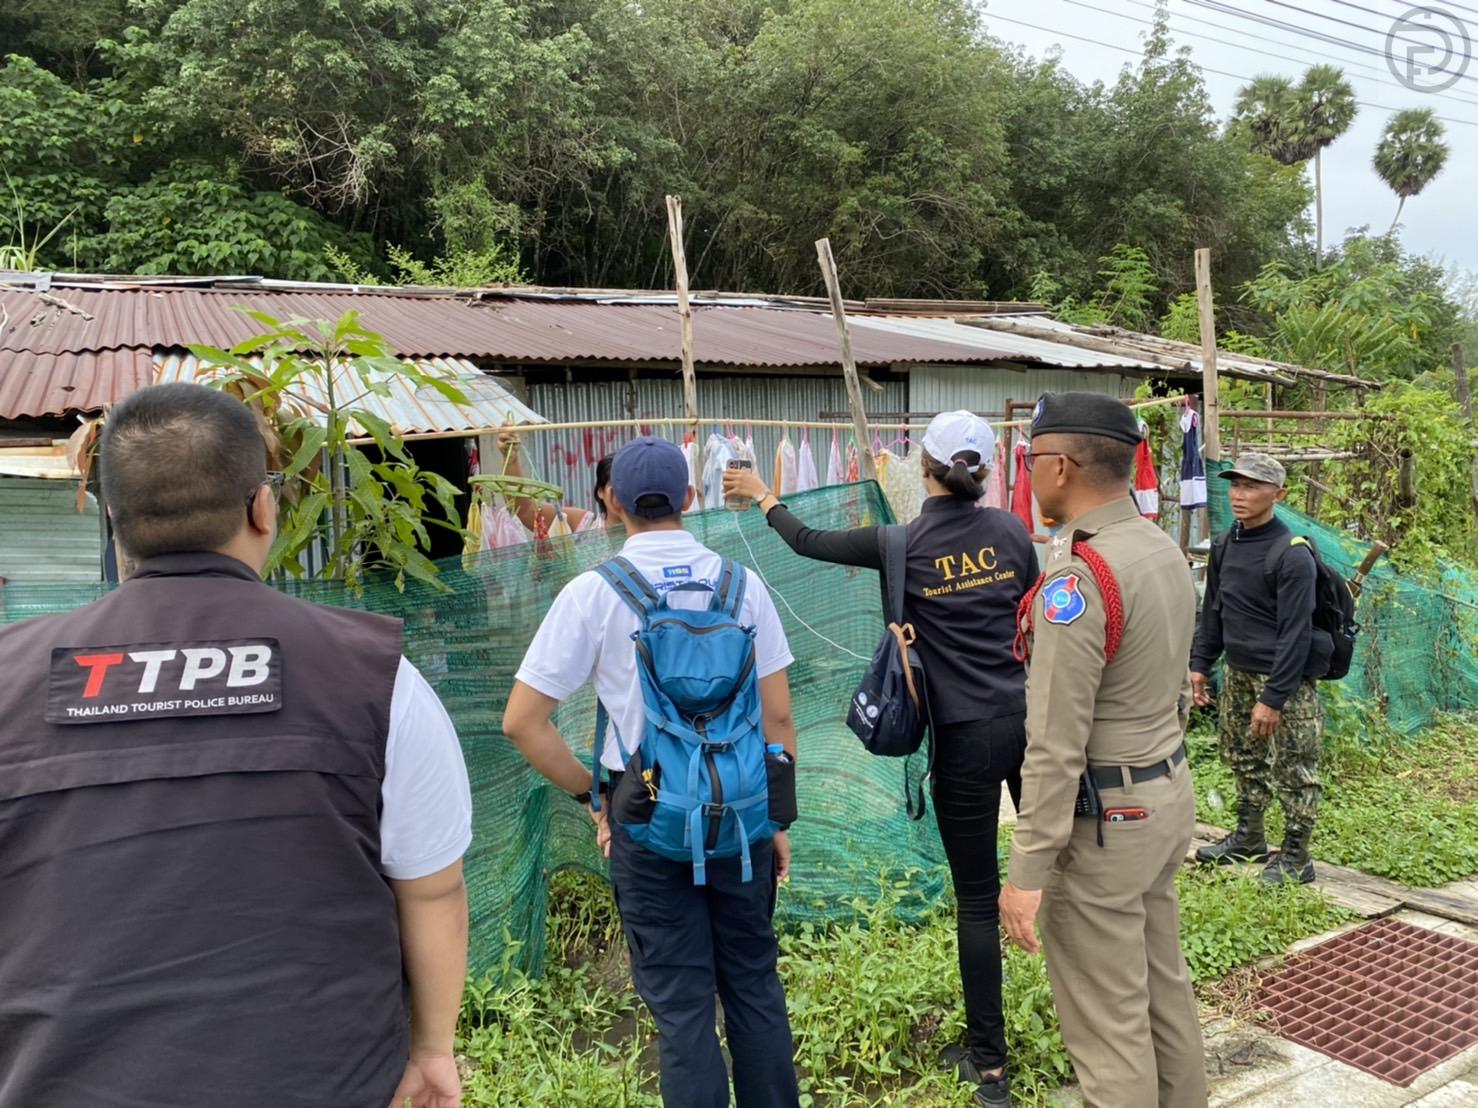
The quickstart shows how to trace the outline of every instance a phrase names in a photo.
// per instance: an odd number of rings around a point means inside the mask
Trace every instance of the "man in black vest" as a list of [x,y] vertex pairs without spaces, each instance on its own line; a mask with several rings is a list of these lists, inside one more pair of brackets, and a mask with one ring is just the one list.
[[399,621],[290,599],[259,578],[277,527],[276,476],[249,410],[227,395],[191,383],[142,389],[112,410],[100,447],[101,488],[121,546],[139,564],[128,580],[104,599],[69,613],[0,628],[0,1096],[0,1108],[310,1108],[452,1108],[460,1099],[451,1043],[466,969],[467,904],[460,859],[471,839],[468,782],[456,735],[434,692],[402,656]]

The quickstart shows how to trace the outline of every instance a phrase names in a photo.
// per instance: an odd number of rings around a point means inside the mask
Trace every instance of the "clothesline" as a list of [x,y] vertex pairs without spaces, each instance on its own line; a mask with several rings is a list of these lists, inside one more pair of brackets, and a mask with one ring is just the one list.
[[[843,422],[734,418],[701,418],[695,421],[676,417],[655,417],[642,419],[573,421],[555,423],[511,424],[506,428],[522,434],[529,433],[608,428],[632,428],[700,425],[706,427],[736,426],[832,430],[854,432],[853,423]],[[905,431],[925,425],[925,420],[909,422],[867,423],[868,430],[885,431]],[[1182,394],[1132,403],[1129,407],[1134,410],[1184,402],[1188,397]],[[991,422],[993,429],[1029,427],[1031,419]]]

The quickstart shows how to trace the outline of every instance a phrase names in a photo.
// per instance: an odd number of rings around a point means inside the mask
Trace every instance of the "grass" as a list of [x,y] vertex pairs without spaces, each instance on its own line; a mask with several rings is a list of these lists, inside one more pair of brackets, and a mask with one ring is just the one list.
[[[952,904],[939,904],[914,925],[897,921],[893,908],[909,900],[910,880],[872,878],[873,889],[855,899],[851,923],[801,925],[782,934],[780,968],[787,992],[804,1104],[818,1108],[868,1108],[893,1104],[913,1108],[968,1108],[971,1092],[937,1067],[938,1053],[963,1033]],[[498,987],[484,981],[468,988],[459,1033],[468,1105],[502,1108],[531,1103],[629,1108],[658,1108],[655,1028],[630,986],[614,904],[605,883],[585,873],[557,874],[552,888],[547,974],[535,981],[505,967]],[[1343,917],[1308,888],[1265,889],[1258,880],[1232,872],[1186,872],[1181,879],[1183,936],[1192,975],[1202,987],[1251,960],[1280,952],[1297,939],[1331,928]],[[1010,948],[1006,954],[1004,1004],[1017,1104],[1044,1105],[1051,1091],[1072,1078],[1060,1036],[1043,960]]]
[[[1324,786],[1312,847],[1315,857],[1418,887],[1436,886],[1478,874],[1478,717],[1448,717],[1412,741],[1393,733],[1381,715],[1335,697],[1328,713],[1321,770]],[[1205,727],[1194,731],[1189,743],[1200,820],[1227,828],[1235,823],[1235,783],[1217,757],[1214,733]],[[1271,842],[1282,836],[1282,817],[1276,801],[1269,812],[1268,833]]]

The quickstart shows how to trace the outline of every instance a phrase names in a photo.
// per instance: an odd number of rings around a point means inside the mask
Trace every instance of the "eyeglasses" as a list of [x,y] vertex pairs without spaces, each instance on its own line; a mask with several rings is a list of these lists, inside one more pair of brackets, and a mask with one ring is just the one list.
[[257,492],[263,485],[267,486],[276,497],[280,497],[286,474],[280,471],[270,471],[266,472],[264,481],[254,487],[245,499],[247,510],[250,516]]
[[1024,459],[1025,467],[1028,473],[1033,472],[1035,460],[1041,458],[1058,456],[1063,457],[1075,465],[1080,465],[1080,463],[1070,455],[1063,452],[1038,452],[1024,454]]

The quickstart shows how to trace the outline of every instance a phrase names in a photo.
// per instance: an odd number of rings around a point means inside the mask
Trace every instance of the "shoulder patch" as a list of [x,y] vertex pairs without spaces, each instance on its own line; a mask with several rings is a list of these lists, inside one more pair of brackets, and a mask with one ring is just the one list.
[[1080,586],[1080,579],[1077,574],[1069,573],[1052,580],[1043,587],[1043,615],[1048,622],[1063,625],[1070,624],[1086,612],[1086,601]]

